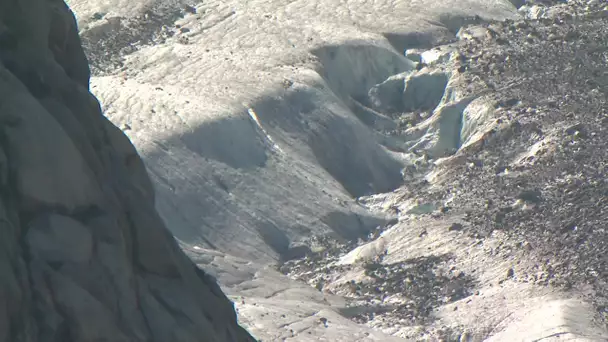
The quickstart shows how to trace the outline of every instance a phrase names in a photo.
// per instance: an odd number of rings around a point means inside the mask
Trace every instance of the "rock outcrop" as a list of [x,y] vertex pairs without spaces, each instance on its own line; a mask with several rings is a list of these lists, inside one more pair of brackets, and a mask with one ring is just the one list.
[[141,159],[127,137],[101,114],[99,103],[89,91],[89,67],[81,46],[73,14],[62,0],[0,0],[0,338],[1,342],[68,341],[253,341],[245,330],[238,326],[233,306],[212,277],[196,267],[182,252],[154,208],[154,190]]

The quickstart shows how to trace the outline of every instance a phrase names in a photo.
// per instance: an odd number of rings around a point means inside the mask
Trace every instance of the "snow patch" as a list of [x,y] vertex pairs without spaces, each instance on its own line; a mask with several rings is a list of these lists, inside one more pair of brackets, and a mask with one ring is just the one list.
[[262,131],[265,137],[271,146],[273,148],[277,151],[282,153],[283,152],[280,147],[276,144],[272,138],[268,133],[262,126],[255,111],[251,108],[248,108],[247,111],[249,115],[258,128]]

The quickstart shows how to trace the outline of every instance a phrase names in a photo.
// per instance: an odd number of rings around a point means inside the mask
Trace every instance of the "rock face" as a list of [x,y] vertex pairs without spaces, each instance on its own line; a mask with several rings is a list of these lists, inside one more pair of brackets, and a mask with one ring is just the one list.
[[248,333],[238,326],[232,304],[222,292],[213,278],[195,266],[182,252],[154,208],[154,192],[142,161],[126,136],[103,116],[96,98],[89,93],[89,67],[81,46],[74,16],[62,0],[11,1],[0,0],[0,322],[0,342],[54,341],[253,341]]

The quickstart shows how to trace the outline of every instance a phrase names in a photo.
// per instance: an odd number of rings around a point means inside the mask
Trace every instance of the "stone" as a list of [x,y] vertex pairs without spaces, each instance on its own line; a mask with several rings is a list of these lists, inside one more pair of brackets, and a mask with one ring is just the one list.
[[518,195],[517,198],[524,201],[532,203],[538,203],[542,201],[542,194],[540,191],[536,190],[523,190],[525,191],[521,191]]
[[513,278],[514,274],[514,272],[513,268],[510,268],[507,272],[507,273],[506,277],[509,278]]
[[459,231],[463,229],[463,225],[459,223],[454,223],[449,227],[448,231]]

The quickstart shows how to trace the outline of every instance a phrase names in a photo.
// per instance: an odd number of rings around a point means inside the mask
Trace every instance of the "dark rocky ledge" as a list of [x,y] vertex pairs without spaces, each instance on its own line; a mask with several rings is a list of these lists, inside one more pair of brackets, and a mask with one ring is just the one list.
[[200,270],[183,254],[154,208],[154,193],[144,165],[127,137],[101,114],[99,103],[89,91],[89,66],[82,49],[74,16],[62,0],[9,1],[0,0],[0,342],[62,341],[130,341],[253,341],[252,337],[238,325],[233,306],[213,279]]

